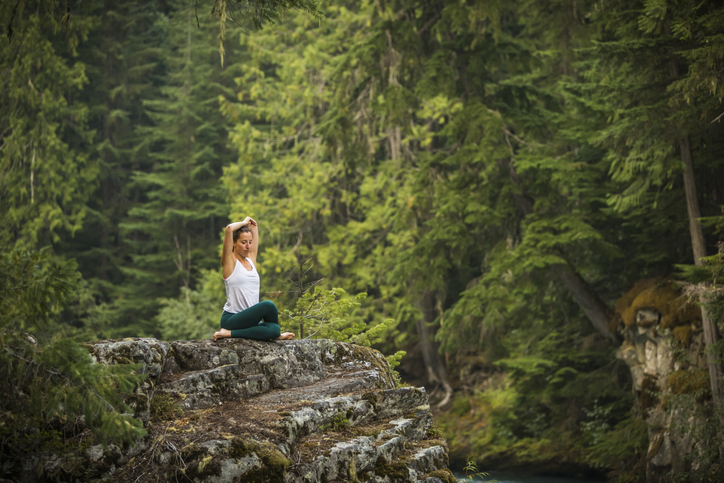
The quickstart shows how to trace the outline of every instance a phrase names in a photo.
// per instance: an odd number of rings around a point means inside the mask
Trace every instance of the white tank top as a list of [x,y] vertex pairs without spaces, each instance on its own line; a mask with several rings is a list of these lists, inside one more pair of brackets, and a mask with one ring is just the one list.
[[252,270],[250,271],[245,268],[237,258],[234,270],[228,278],[224,279],[227,297],[227,301],[223,308],[224,311],[231,313],[238,313],[254,305],[259,303],[260,281],[258,273],[254,264],[251,259],[247,257],[246,260],[250,263]]

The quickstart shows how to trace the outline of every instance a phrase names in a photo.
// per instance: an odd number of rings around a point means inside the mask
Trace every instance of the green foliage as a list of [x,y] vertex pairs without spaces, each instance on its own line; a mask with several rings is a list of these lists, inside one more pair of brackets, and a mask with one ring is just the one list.
[[29,330],[36,332],[49,329],[51,322],[55,322],[61,310],[71,297],[79,278],[74,261],[64,261],[53,257],[47,247],[36,252],[17,247],[13,250],[3,251],[0,257],[0,330],[6,331]]
[[370,326],[363,321],[350,317],[355,309],[359,307],[361,302],[367,297],[367,293],[360,293],[353,297],[346,296],[344,289],[336,288],[329,290],[317,287],[311,292],[307,292],[299,298],[293,311],[286,310],[281,313],[282,318],[288,320],[291,325],[300,327],[300,333],[305,329],[310,332],[305,337],[312,338],[326,338],[368,346],[379,340],[385,330],[393,321],[388,319],[377,325]]
[[[127,207],[126,217],[120,224],[120,234],[133,262],[119,265],[125,281],[114,301],[122,318],[134,317],[135,325],[123,328],[122,334],[130,332],[160,334],[151,320],[158,310],[156,298],[173,299],[181,292],[191,294],[202,270],[218,267],[218,254],[214,248],[218,242],[218,234],[228,212],[223,203],[224,192],[218,181],[223,165],[229,162],[230,153],[225,146],[227,127],[218,109],[219,98],[231,96],[230,86],[238,69],[222,69],[212,58],[215,27],[207,16],[198,26],[194,14],[194,5],[182,1],[173,3],[170,12],[156,23],[157,37],[154,41],[165,53],[158,59],[162,67],[163,86],[141,102],[145,121],[135,126],[133,137],[140,140],[134,148],[134,155],[139,161],[129,173],[124,189],[136,195],[134,202]],[[229,57],[236,59],[237,53],[230,50]]]
[[478,470],[477,465],[473,459],[468,459],[463,469],[465,473],[465,477],[461,479],[458,479],[458,482],[470,482],[472,483],[478,480],[483,481],[493,482],[496,480],[486,480],[490,475],[487,473]]
[[618,422],[614,427],[610,427],[608,421],[610,417],[610,410],[602,408],[594,408],[594,410],[588,413],[589,420],[583,423],[583,432],[590,446],[586,459],[593,467],[604,468],[621,467],[624,462],[631,464],[643,457],[648,449],[648,428],[645,422],[639,419],[631,417]]
[[211,333],[218,329],[220,312],[219,305],[214,303],[211,299],[201,292],[182,288],[182,292],[178,299],[159,299],[160,310],[156,318],[160,328],[161,335],[164,340],[195,339],[208,338]]
[[157,299],[161,308],[156,318],[162,337],[166,340],[193,339],[202,339],[207,338],[219,328],[219,319],[224,301],[220,298],[224,293],[221,274],[216,271],[209,270],[203,272],[199,290],[192,290],[184,287],[180,296],[175,299]]
[[[446,425],[452,441],[478,454],[519,454],[522,462],[560,455],[601,467],[615,464],[616,440],[632,428],[627,370],[598,339],[574,289],[557,272],[564,265],[578,277],[579,289],[610,305],[637,280],[661,275],[691,261],[680,147],[689,142],[705,230],[711,254],[722,234],[723,9],[711,2],[667,1],[485,2],[336,1],[318,5],[310,0],[119,1],[95,0],[79,4],[25,0],[0,5],[6,34],[0,40],[0,222],[3,247],[54,245],[41,253],[3,252],[0,324],[8,334],[24,330],[45,337],[71,325],[94,337],[154,335],[170,339],[206,337],[217,327],[223,292],[217,272],[219,232],[227,218],[250,215],[260,222],[262,286],[298,334],[378,345],[397,366],[403,349],[440,347],[451,382],[471,390],[453,400],[451,413],[461,421]],[[724,313],[721,285],[722,249],[702,267],[682,267],[692,296],[706,295],[704,303],[718,321]],[[26,357],[40,362],[45,351],[30,344]],[[491,389],[476,393],[483,378]],[[79,281],[71,257],[86,280]]]
[[51,11],[62,3],[54,0],[46,2],[29,1],[19,2],[2,2],[0,15],[14,34],[0,37],[0,69],[3,79],[0,94],[0,170],[3,174],[0,178],[0,242],[5,247],[19,242],[33,248],[60,240],[61,235],[74,233],[79,230],[87,210],[86,203],[93,190],[98,170],[97,165],[87,148],[94,135],[88,126],[88,107],[77,100],[77,94],[88,81],[84,63],[75,59],[77,46],[97,24],[97,19],[89,15],[86,9],[79,11],[73,22],[64,25]]
[[334,415],[332,421],[327,424],[321,426],[320,429],[321,432],[334,431],[341,431],[350,426],[350,422],[349,421],[346,412],[340,411]]
[[687,463],[696,461],[700,465],[697,471],[689,465],[684,466],[684,470],[672,475],[680,481],[714,479],[719,476],[721,456],[720,450],[724,441],[722,422],[724,418],[724,408],[709,404],[700,404],[709,388],[708,387],[686,394],[673,395],[668,402],[670,409],[675,412],[690,415],[690,421],[681,420],[672,426],[672,432],[703,442],[684,457]]
[[[144,376],[134,374],[135,366],[94,364],[86,348],[74,341],[71,330],[58,328],[60,309],[68,304],[77,286],[79,276],[74,263],[55,259],[47,249],[35,253],[17,248],[0,256],[0,290],[3,315],[0,319],[0,382],[4,396],[0,404],[0,451],[11,460],[16,460],[25,454],[40,451],[74,451],[75,443],[66,449],[59,441],[82,441],[81,433],[88,428],[103,445],[111,442],[128,443],[145,434],[140,422],[127,415],[131,408],[124,402],[123,394],[130,393]],[[26,330],[36,332],[36,336],[29,335]]]
[[400,364],[400,360],[406,355],[406,351],[397,351],[397,352],[391,355],[386,357],[387,360],[390,366],[390,367],[394,369],[396,367]]
[[[692,415],[695,421],[708,421],[700,424],[680,424],[674,429],[682,434],[689,434],[698,441],[706,442],[688,456],[691,461],[695,459],[702,464],[701,468],[717,469],[721,473],[721,465],[717,466],[721,459],[720,450],[724,445],[724,407],[712,402],[701,404],[711,399],[710,375],[707,371],[675,372],[668,377],[673,395],[668,403],[671,410]],[[713,320],[721,321],[724,314],[724,286],[723,282],[724,268],[724,242],[720,241],[717,247],[717,253],[704,258],[703,266],[685,265],[678,265],[680,277],[687,281],[683,285],[685,293],[691,302],[699,303],[704,306]],[[724,359],[724,341],[720,339],[714,344],[709,345],[706,349],[708,358],[721,364]],[[724,234],[724,216],[719,215],[704,220],[720,237]],[[676,476],[684,480],[688,478],[703,479],[702,474],[684,472]],[[707,477],[714,478],[713,473]]]
[[395,368],[400,365],[401,360],[408,352],[401,350],[399,350],[393,354],[386,356],[386,359],[391,369],[393,377],[394,377],[396,386],[398,387],[406,385],[406,383],[402,381],[402,379],[399,373]]

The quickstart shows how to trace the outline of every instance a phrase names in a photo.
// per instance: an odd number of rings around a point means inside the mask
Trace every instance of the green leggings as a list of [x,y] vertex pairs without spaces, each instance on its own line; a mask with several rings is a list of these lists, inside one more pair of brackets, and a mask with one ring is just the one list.
[[276,307],[273,302],[267,300],[254,305],[238,313],[223,312],[221,317],[220,324],[221,328],[226,329],[231,331],[231,337],[259,340],[270,340],[277,339],[280,335],[281,331],[278,322],[278,312]]

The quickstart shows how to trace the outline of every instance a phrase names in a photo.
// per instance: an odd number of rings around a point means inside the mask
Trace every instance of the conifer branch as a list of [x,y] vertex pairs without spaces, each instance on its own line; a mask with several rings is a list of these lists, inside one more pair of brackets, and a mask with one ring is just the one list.
[[35,376],[36,378],[41,371],[52,376],[55,376],[65,382],[68,387],[75,387],[89,391],[97,397],[105,406],[110,412],[118,413],[114,406],[109,402],[93,388],[83,383],[76,383],[66,375],[60,372],[44,367],[39,363],[31,359],[25,357],[12,350],[11,348],[7,348],[7,352],[16,358],[35,368]]

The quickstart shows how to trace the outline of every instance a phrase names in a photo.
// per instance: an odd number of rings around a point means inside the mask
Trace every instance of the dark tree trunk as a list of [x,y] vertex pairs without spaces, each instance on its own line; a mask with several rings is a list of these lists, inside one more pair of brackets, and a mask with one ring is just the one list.
[[609,324],[612,318],[613,314],[611,310],[598,296],[589,284],[568,264],[553,265],[553,271],[559,280],[564,284],[576,301],[594,327],[605,337],[609,339],[613,342],[617,342],[617,338],[614,332],[610,329]]
[[[702,258],[706,256],[706,248],[703,230],[699,221],[700,213],[698,202],[698,196],[694,176],[693,163],[689,138],[685,136],[680,141],[680,148],[681,158],[684,165],[684,184],[685,188],[690,232],[695,265],[700,266],[704,264]],[[721,389],[722,381],[722,366],[717,360],[717,356],[707,349],[707,357],[712,397],[716,407],[720,407],[722,399]],[[700,296],[704,341],[707,348],[714,347],[718,339],[718,330],[705,306],[706,301],[704,295]]]
[[452,388],[448,380],[445,367],[439,356],[438,347],[433,339],[434,335],[430,329],[431,324],[435,321],[434,295],[430,293],[425,293],[420,303],[420,307],[423,313],[423,317],[418,320],[416,324],[416,328],[424,364],[426,369],[427,379],[430,384],[439,384],[444,389],[444,398],[438,403],[438,407],[442,407],[448,403],[452,395]]
[[680,142],[680,148],[681,158],[684,165],[684,183],[689,221],[689,225],[695,264],[702,265],[701,258],[706,257],[706,245],[702,227],[699,221],[701,216],[698,203],[698,195],[695,182],[693,166],[689,137],[685,135]]

